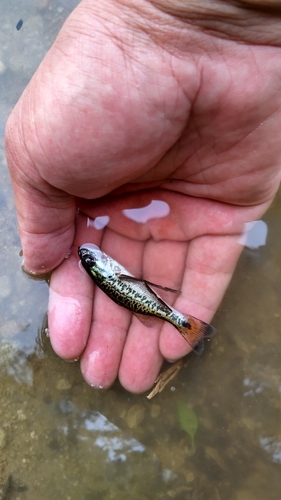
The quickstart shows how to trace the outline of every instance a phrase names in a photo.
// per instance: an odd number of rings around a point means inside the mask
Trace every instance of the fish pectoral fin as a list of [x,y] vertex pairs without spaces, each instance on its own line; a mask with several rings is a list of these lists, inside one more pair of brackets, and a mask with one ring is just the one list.
[[170,313],[174,310],[156,293],[145,281],[143,285],[148,291],[148,292],[154,296],[156,300],[157,301],[165,308],[167,313]]
[[118,278],[129,281],[141,284],[145,284],[151,286],[165,291],[174,293],[179,294],[181,293],[181,291],[167,287],[162,286],[146,280],[144,279],[137,278],[133,276],[129,276],[121,273],[121,274],[118,275]]
[[159,303],[166,309],[167,313],[171,313],[172,312],[172,308],[152,289],[150,285],[158,287],[164,290],[168,290],[172,291],[172,289],[165,288],[146,281],[146,280],[139,279],[134,277],[135,276],[130,276],[120,273],[122,274],[118,274],[118,278],[122,280],[127,281],[138,284],[144,292],[147,292],[154,297],[157,302]]
[[130,276],[120,273],[122,274],[118,274],[118,278],[125,281],[129,281],[138,284],[144,292],[147,292],[154,297],[156,301],[162,305],[166,309],[168,313],[172,312],[172,308],[154,291],[148,283],[147,281],[136,278],[134,276]]
[[149,328],[155,327],[158,323],[160,321],[158,318],[151,316],[135,313],[133,313],[140,322],[145,326]]

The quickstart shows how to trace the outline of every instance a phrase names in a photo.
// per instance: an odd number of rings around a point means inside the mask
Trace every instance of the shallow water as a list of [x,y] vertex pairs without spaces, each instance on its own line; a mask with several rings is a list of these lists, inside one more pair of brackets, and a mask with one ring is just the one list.
[[[128,394],[117,382],[107,393],[94,390],[83,381],[78,363],[65,363],[54,354],[45,333],[48,287],[44,281],[33,281],[21,272],[15,210],[3,147],[3,131],[6,118],[58,31],[69,11],[66,1],[29,0],[24,2],[0,0],[2,19],[0,35],[0,170],[0,227],[1,235],[0,284],[0,489],[3,500],[71,499],[88,500],[131,499],[244,500],[274,500],[281,495],[281,373],[280,369],[281,271],[281,192],[263,219],[266,224],[257,226],[242,255],[234,277],[214,321],[219,333],[206,345],[203,357],[189,356],[177,377],[150,402],[145,395],[136,396]],[[15,27],[21,17],[24,22],[20,32]],[[194,445],[190,435],[194,432]],[[139,218],[139,213],[130,214]]]

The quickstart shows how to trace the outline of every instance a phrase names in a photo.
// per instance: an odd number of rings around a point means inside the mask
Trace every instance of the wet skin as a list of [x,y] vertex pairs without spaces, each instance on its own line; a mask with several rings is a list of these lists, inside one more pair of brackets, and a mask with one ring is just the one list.
[[[187,344],[167,322],[149,330],[94,287],[77,266],[77,247],[89,239],[135,274],[160,283],[169,276],[167,286],[183,290],[173,306],[209,323],[223,297],[242,249],[237,240],[246,222],[259,219],[270,205],[280,183],[281,145],[277,132],[281,124],[280,30],[278,13],[264,14],[261,5],[256,12],[252,2],[248,11],[246,2],[240,7],[225,2],[223,14],[216,3],[184,3],[180,1],[96,2],[84,0],[66,22],[53,46],[38,69],[8,120],[6,136],[7,154],[14,189],[26,269],[39,273],[55,268],[50,285],[49,324],[52,345],[59,355],[68,359],[80,357],[82,373],[89,383],[98,387],[109,387],[118,375],[124,387],[133,392],[142,392],[152,386],[164,358],[177,359],[189,352]],[[149,204],[153,199],[163,200],[171,206],[170,214],[162,219],[152,220],[142,226],[125,218],[121,210]],[[107,214],[111,222],[102,230],[88,229],[85,215],[93,218]],[[63,259],[71,247],[72,253],[68,260]],[[201,8],[197,16],[196,5]]]

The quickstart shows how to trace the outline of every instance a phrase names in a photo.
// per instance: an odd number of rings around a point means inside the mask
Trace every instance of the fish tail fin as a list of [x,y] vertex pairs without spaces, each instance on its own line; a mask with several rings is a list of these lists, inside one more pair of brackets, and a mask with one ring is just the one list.
[[180,327],[177,328],[181,334],[192,348],[197,355],[201,355],[204,349],[204,338],[208,338],[213,336],[216,332],[216,330],[213,326],[198,319],[192,316],[186,316],[186,325],[185,323]]

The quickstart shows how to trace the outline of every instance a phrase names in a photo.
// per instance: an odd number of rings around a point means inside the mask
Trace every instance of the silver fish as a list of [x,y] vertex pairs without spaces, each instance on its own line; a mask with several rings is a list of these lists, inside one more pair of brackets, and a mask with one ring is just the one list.
[[117,304],[129,310],[143,323],[147,326],[151,326],[154,318],[159,318],[172,324],[185,339],[195,352],[199,355],[203,352],[204,346],[204,338],[213,336],[216,331],[214,327],[192,316],[182,314],[164,301],[151,287],[181,293],[169,288],[160,286],[145,280],[136,278],[130,273],[120,264],[105,253],[100,250],[97,246],[89,243],[83,245],[78,248],[78,252],[82,265],[97,286]]

